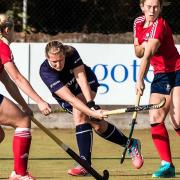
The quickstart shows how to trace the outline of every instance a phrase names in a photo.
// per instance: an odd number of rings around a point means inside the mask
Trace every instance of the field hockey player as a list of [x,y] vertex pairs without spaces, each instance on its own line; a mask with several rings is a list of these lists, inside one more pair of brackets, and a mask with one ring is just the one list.
[[173,38],[171,29],[167,22],[161,15],[163,4],[163,0],[140,0],[140,6],[142,11],[144,15],[140,16],[135,20],[134,25],[134,46],[137,57],[141,58],[141,61],[136,86],[136,90],[142,95],[145,87],[144,82],[144,78],[151,64],[154,70],[154,78],[151,84],[150,103],[156,103],[160,98],[164,97],[166,98],[166,102],[165,106],[160,109],[152,110],[149,112],[150,119],[152,140],[160,157],[161,163],[160,168],[152,174],[152,177],[159,178],[170,178],[175,176],[175,168],[172,160],[169,137],[167,129],[164,122],[168,113],[170,114],[172,124],[175,131],[179,138],[180,135],[180,55],[177,50],[175,46]]
[[[75,48],[71,46],[65,45],[58,41],[51,41],[46,45],[45,50],[46,60],[41,64],[40,71],[40,75],[43,81],[47,86],[51,92],[53,96],[57,101],[62,108],[73,115],[73,119],[75,123],[76,129],[76,137],[79,151],[81,158],[85,160],[91,165],[91,155],[93,140],[93,133],[92,128],[101,137],[107,140],[117,144],[121,146],[125,146],[128,138],[120,131],[113,125],[104,120],[103,112],[100,107],[95,104],[94,100],[99,84],[95,75],[91,69],[84,64],[79,54]],[[141,167],[143,163],[143,159],[141,155],[140,148],[140,141],[136,139],[132,139],[128,148],[130,156],[131,156],[133,165],[137,168]],[[78,165],[74,168],[68,170],[68,174],[76,176],[81,175],[87,175],[88,173],[85,169]]]
[[[13,21],[10,17],[5,14],[0,14],[0,79],[6,88],[6,89],[16,102],[22,107],[23,111],[14,103],[10,100],[1,94],[0,95],[0,125],[11,126],[15,129],[13,141],[14,170],[12,172],[8,180],[36,180],[27,170],[28,160],[29,151],[31,142],[31,121],[30,117],[33,113],[26,103],[18,90],[17,86],[33,100],[37,103],[40,110],[43,114],[47,115],[51,112],[51,108],[49,106],[34,90],[29,83],[19,71],[16,66],[14,62],[13,56],[9,46],[10,42],[13,40],[14,26]],[[3,140],[5,135],[3,130],[1,126],[0,127],[0,142],[4,141]]]

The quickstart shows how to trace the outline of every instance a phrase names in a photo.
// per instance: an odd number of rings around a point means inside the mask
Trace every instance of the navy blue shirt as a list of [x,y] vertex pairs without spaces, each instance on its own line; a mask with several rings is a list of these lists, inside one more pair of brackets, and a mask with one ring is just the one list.
[[41,78],[43,81],[47,86],[53,95],[56,99],[59,98],[54,93],[61,88],[66,85],[74,95],[81,93],[81,90],[77,82],[73,73],[73,69],[79,66],[84,65],[86,74],[87,75],[87,79],[92,90],[96,92],[99,85],[99,84],[95,75],[93,71],[89,67],[84,64],[79,54],[75,48],[71,47],[72,49],[72,53],[69,55],[65,56],[65,61],[64,68],[60,71],[58,71],[52,68],[49,64],[47,59],[41,64],[40,69],[40,74]]

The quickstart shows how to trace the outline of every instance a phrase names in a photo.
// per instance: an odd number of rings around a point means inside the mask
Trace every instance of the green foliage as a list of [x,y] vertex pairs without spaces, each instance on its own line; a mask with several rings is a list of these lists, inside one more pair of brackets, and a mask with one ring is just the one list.
[[[133,22],[136,17],[141,13],[139,6],[139,0],[112,0],[114,1],[106,0],[48,0],[44,1],[40,0],[27,0],[27,27],[28,31],[37,32],[41,32],[49,34],[56,34],[60,32],[69,32],[98,33],[112,34],[117,33],[132,32]],[[23,4],[23,0],[0,0],[0,12],[4,12],[8,11],[15,19],[15,31],[22,31],[22,22]],[[168,21],[172,28],[174,33],[180,33],[180,20],[179,16],[180,2],[179,0],[166,1],[163,11],[163,15]]]
[[13,1],[15,0],[1,0],[0,3],[0,12],[2,13],[6,13],[10,15],[14,20],[15,28],[16,31],[22,31],[22,15],[21,17],[22,11],[22,1],[17,0]]
[[[123,148],[119,146],[104,140],[98,136],[94,132],[94,138],[92,160],[92,165],[101,175],[104,169],[108,169],[110,173],[110,180],[152,180],[151,176],[154,171],[158,168],[160,164],[160,160],[153,144],[149,130],[135,130],[134,136],[140,139],[142,143],[142,150],[144,158],[144,164],[142,168],[138,170],[133,167],[129,158],[125,159],[124,163],[121,166],[120,162],[120,158]],[[74,177],[67,175],[67,169],[74,167],[74,161],[60,148],[46,135],[40,130],[32,130],[32,144],[29,158],[30,158],[28,167],[30,172],[38,179],[45,180],[65,180],[63,179],[71,180],[69,179],[81,180],[85,179],[88,180],[92,180],[92,177]],[[0,162],[1,160],[0,173],[0,179],[7,179],[13,167],[13,160],[11,144],[13,134],[13,130],[6,130],[6,138],[1,145]],[[65,129],[53,130],[51,129],[52,132],[76,152],[78,153],[75,137],[74,129],[69,130]],[[174,131],[169,131],[170,139],[172,143],[171,145],[173,161],[177,171],[176,178],[171,178],[171,180],[180,179],[179,166],[180,168],[179,153],[179,139],[176,135]],[[129,130],[127,130],[123,133],[128,134]]]

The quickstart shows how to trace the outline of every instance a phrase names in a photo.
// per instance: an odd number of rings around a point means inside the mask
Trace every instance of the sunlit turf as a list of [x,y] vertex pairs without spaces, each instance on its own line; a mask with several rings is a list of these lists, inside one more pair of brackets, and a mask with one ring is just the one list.
[[[140,139],[142,143],[142,150],[145,162],[143,167],[140,170],[134,169],[129,158],[125,160],[123,164],[120,164],[120,158],[123,148],[104,140],[98,136],[94,133],[93,155],[92,166],[101,174],[104,169],[108,169],[110,173],[110,180],[143,180],[152,179],[151,174],[160,166],[160,161],[154,147],[152,143],[151,137],[148,130],[134,130],[134,136]],[[29,171],[38,179],[45,180],[49,179],[56,180],[70,180],[68,179],[82,180],[86,179],[87,180],[94,179],[91,177],[74,177],[67,175],[67,169],[73,167],[75,162],[71,159],[69,155],[61,149],[58,145],[39,129],[32,130],[32,136],[33,136],[29,159]],[[0,179],[7,179],[13,167],[12,150],[12,142],[13,130],[9,129],[5,129],[6,137],[4,141],[0,146]],[[176,169],[176,178],[170,178],[173,179],[180,179],[180,138],[176,135],[174,131],[169,131],[170,136],[172,153],[173,159]],[[78,153],[75,136],[74,129],[69,129],[67,130],[61,129],[57,130],[51,130],[55,135],[59,137],[62,141],[76,152]],[[128,135],[129,130],[125,130],[124,133]]]

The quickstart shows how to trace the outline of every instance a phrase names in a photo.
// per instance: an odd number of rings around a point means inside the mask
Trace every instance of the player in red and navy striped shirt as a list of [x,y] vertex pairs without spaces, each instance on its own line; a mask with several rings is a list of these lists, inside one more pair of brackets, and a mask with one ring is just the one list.
[[175,46],[173,38],[171,29],[167,22],[160,16],[163,4],[163,0],[141,0],[140,3],[141,8],[144,15],[136,18],[134,22],[134,43],[135,53],[137,57],[141,58],[141,62],[136,85],[136,91],[142,95],[145,87],[144,82],[144,77],[145,77],[151,63],[154,70],[154,78],[151,86],[150,103],[157,103],[160,98],[166,97],[166,105],[162,108],[158,110],[151,110],[149,114],[150,115],[151,131],[153,141],[158,152],[161,160],[161,167],[157,171],[153,173],[152,177],[171,177],[175,176],[175,168],[172,161],[170,146],[168,133],[164,121],[168,113],[170,114],[172,123],[175,130],[180,137],[180,72],[180,56]]

